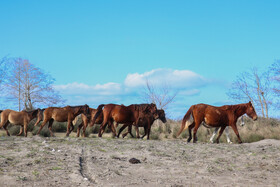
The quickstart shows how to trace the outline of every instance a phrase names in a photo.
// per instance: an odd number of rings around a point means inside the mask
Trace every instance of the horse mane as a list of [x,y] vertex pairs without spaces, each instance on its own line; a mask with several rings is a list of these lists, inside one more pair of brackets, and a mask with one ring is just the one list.
[[247,103],[241,103],[243,104],[229,105],[225,105],[221,107],[223,110],[230,110],[234,112],[236,115],[237,111],[244,110],[245,106],[246,108]]

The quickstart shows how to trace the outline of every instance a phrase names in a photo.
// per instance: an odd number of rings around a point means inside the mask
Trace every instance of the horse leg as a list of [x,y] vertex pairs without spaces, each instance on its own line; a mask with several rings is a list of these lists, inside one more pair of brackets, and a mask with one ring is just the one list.
[[147,140],[149,140],[151,129],[151,124],[149,124],[147,130]]
[[83,126],[83,122],[78,126],[77,130],[77,134],[76,137],[79,137],[80,133],[80,130]]
[[140,138],[140,135],[138,125],[135,125],[136,135],[137,138]]
[[213,141],[215,136],[216,136],[217,133],[220,127],[216,127],[214,131],[212,137],[211,135],[210,142],[213,143],[215,142]]
[[188,144],[192,139],[192,135],[191,131],[194,127],[195,126],[195,122],[194,122],[188,127],[189,133],[189,138],[187,140]]
[[54,119],[51,119],[49,122],[48,128],[50,132],[50,134],[53,138],[54,135],[52,131],[52,125],[54,121]]
[[195,125],[193,132],[193,143],[196,143],[197,142],[197,138],[196,134],[199,127],[202,121],[197,121],[196,120]]
[[27,137],[27,128],[28,124],[25,120],[24,124],[23,128],[24,128],[25,137]]
[[40,128],[37,133],[37,135],[39,135],[41,130],[42,130],[42,129],[46,124],[49,120],[50,119],[46,119],[45,121],[45,118],[43,122],[40,127]]
[[7,127],[9,123],[9,121],[5,121],[7,122],[3,125],[4,130],[5,129],[7,136],[10,136],[9,131],[8,133]]
[[83,137],[86,137],[86,131],[88,124],[88,119],[84,120],[86,121],[82,121],[83,127]]
[[107,125],[106,123],[104,126],[101,126],[98,134],[98,137],[102,137],[103,134]]
[[[148,127],[146,126],[144,126],[144,135],[140,138],[143,139],[148,133]],[[147,138],[148,140],[148,135]]]
[[222,126],[220,129],[219,134],[216,140],[216,143],[219,143],[219,140],[226,126]]
[[232,144],[232,143],[229,136],[229,126],[226,126],[225,131],[226,136],[227,140],[228,143]]
[[234,131],[238,139],[238,142],[241,144],[242,143],[238,130],[236,126],[236,124],[231,124],[233,125],[230,125]]
[[102,137],[102,135],[104,132],[107,125],[107,120],[104,124],[104,120],[102,124],[100,127],[99,134],[98,132],[98,137]]
[[133,139],[134,137],[134,135],[132,133],[132,125],[131,123],[128,127],[128,132],[126,132],[130,134]]
[[[119,129],[119,131],[117,136],[119,139],[119,136],[124,129],[129,125],[125,124]],[[123,134],[123,138],[127,135],[128,131],[125,136]]]
[[117,136],[116,135],[116,131],[113,120],[111,120],[110,119],[109,124],[111,128],[112,134],[113,132],[113,137]]
[[72,123],[72,120],[68,119],[67,130],[66,137],[70,136],[69,135],[72,131],[74,127]]
[[17,136],[21,136],[23,132],[24,127],[22,127],[21,126],[20,131],[17,135]]

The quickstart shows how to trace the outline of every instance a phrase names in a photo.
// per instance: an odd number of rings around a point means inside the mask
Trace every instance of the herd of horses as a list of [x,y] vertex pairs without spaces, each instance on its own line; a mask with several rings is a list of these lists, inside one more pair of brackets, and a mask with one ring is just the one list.
[[[135,128],[137,138],[140,138],[139,131],[139,127],[144,127],[144,134],[141,138],[144,138],[147,134],[147,139],[149,139],[152,124],[158,119],[165,123],[166,119],[164,110],[158,109],[155,104],[151,103],[152,104],[133,104],[128,106],[113,104],[99,105],[97,109],[91,108],[86,104],[79,106],[51,107],[29,111],[24,110],[19,112],[8,109],[1,111],[0,109],[1,117],[0,129],[3,127],[9,137],[10,136],[7,127],[10,124],[22,126],[18,135],[19,136],[24,132],[27,137],[27,126],[32,119],[37,118],[37,120],[34,126],[36,126],[43,120],[37,134],[38,135],[44,126],[48,123],[48,128],[52,137],[53,136],[52,127],[53,121],[62,122],[67,122],[67,137],[74,130],[74,124],[80,117],[82,121],[78,126],[77,131],[77,137],[79,137],[81,128],[82,130],[82,136],[85,137],[85,131],[88,126],[92,127],[95,124],[100,124],[98,136],[101,137],[104,132],[107,125],[111,130],[114,136],[119,137],[122,131],[126,128],[129,130],[121,136],[125,137],[129,133],[133,137],[131,131],[133,125]],[[236,124],[238,118],[246,114],[255,121],[258,117],[251,102],[234,105],[226,105],[219,107],[203,104],[192,105],[185,115],[182,121],[181,127],[177,135],[178,136],[185,130],[189,130],[189,137],[186,141],[190,142],[192,138],[194,143],[197,141],[196,133],[201,124],[207,128],[214,127],[216,132],[220,129],[216,142],[219,143],[219,139],[226,127],[230,126],[236,134],[239,143],[242,143]],[[116,132],[116,125],[120,124],[124,125],[120,128],[118,133]],[[192,137],[192,128],[193,130],[193,138]],[[228,139],[228,133],[226,133]],[[211,138],[213,139],[214,134]]]

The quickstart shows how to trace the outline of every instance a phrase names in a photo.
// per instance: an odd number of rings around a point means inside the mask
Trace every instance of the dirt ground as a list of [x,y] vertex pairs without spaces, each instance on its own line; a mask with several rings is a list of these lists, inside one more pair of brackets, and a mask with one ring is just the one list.
[[[280,186],[280,141],[268,139],[253,143],[233,144],[188,143],[184,140],[149,140],[127,139],[97,138],[82,138],[64,137],[46,138],[37,136],[29,137],[13,137],[2,136],[0,139],[0,186],[90,186],[203,186]],[[133,164],[128,161],[132,158],[138,159],[141,163]]]

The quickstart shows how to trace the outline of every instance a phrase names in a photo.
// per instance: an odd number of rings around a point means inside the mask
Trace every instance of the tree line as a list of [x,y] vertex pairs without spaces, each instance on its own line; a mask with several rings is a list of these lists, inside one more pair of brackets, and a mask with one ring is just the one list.
[[55,91],[53,87],[54,79],[51,75],[45,72],[41,69],[35,66],[26,59],[20,58],[11,58],[5,57],[0,60],[0,86],[1,96],[5,98],[4,100],[10,103],[17,107],[18,111],[25,110],[32,110],[39,106],[51,106],[64,103],[64,101],[57,91]]

